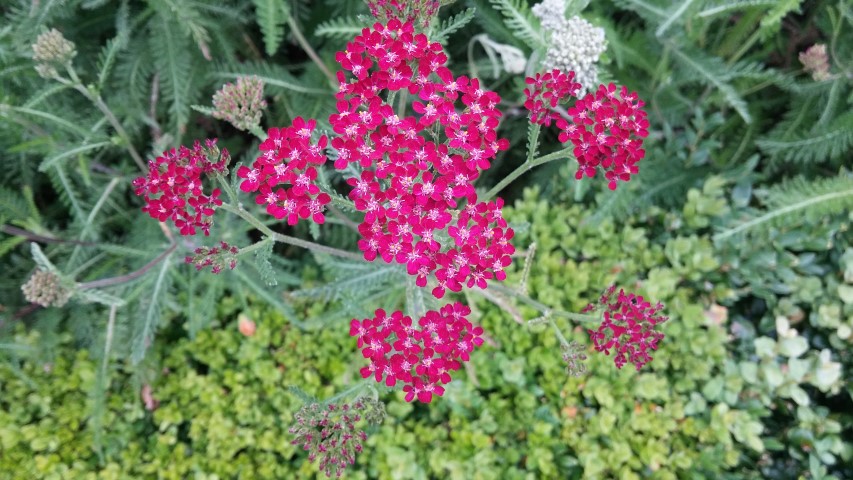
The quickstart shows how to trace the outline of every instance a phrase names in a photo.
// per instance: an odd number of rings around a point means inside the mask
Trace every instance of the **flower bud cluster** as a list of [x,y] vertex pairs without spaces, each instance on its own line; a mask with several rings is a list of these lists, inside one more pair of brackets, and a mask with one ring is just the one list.
[[264,82],[257,77],[240,77],[235,84],[227,83],[218,91],[214,94],[213,103],[215,109],[213,113],[214,118],[226,120],[241,130],[249,131],[259,125],[263,111],[267,104],[263,96]]
[[540,20],[541,24],[546,31],[550,32],[550,42],[543,65],[547,70],[556,69],[575,72],[576,79],[581,85],[581,94],[595,87],[598,82],[596,63],[606,48],[606,42],[604,30],[577,16],[565,19],[566,0],[546,0],[534,6],[532,11]]
[[152,217],[162,222],[169,220],[177,227],[182,235],[195,235],[198,227],[208,236],[215,208],[221,204],[219,189],[215,189],[208,195],[203,191],[202,175],[211,175],[225,172],[230,157],[226,149],[220,150],[216,145],[216,139],[208,139],[203,146],[199,141],[195,142],[192,150],[183,146],[166,151],[154,160],[149,161],[149,171],[147,177],[139,177],[133,181],[136,195],[144,196],[145,204],[142,209]]
[[648,350],[656,350],[659,342],[665,334],[655,331],[656,326],[666,321],[669,317],[658,315],[664,306],[659,302],[653,306],[641,296],[626,294],[621,289],[615,300],[611,301],[616,286],[612,286],[600,297],[598,305],[590,304],[583,311],[603,310],[603,321],[596,330],[587,330],[596,351],[602,352],[609,356],[612,350],[614,354],[614,364],[620,369],[628,362],[633,363],[638,371],[652,359]]
[[73,291],[62,284],[61,278],[53,272],[37,269],[30,278],[21,288],[22,291],[27,301],[46,307],[61,307],[65,305],[72,296]]
[[319,459],[319,467],[327,477],[340,478],[347,467],[355,463],[355,456],[363,450],[363,445],[368,435],[361,429],[361,424],[377,425],[385,419],[384,404],[372,398],[360,397],[351,404],[331,404],[323,406],[315,402],[304,406],[294,415],[295,423],[288,431],[296,437],[290,444],[301,445],[304,450],[309,452],[308,460],[312,462]]
[[368,6],[372,15],[381,21],[386,22],[392,19],[397,19],[426,27],[437,13],[441,4],[441,0],[365,0]]
[[57,76],[56,66],[68,65],[76,55],[75,44],[64,37],[61,32],[55,29],[51,29],[37,37],[35,44],[32,45],[33,53],[33,58],[37,63],[36,69],[40,76],[44,78],[51,78]]
[[218,275],[226,266],[232,270],[236,267],[239,248],[235,246],[232,246],[222,240],[219,246],[213,247],[202,246],[194,249],[194,255],[185,257],[185,263],[194,265],[197,271],[199,271],[211,266],[211,272]]
[[572,342],[561,344],[562,358],[566,365],[566,372],[568,375],[577,377],[586,372],[586,365],[584,362],[587,358],[583,347],[578,343],[572,340]]
[[237,175],[244,179],[240,186],[243,192],[258,192],[255,203],[266,206],[266,212],[280,220],[285,219],[289,225],[295,225],[301,219],[308,219],[321,225],[325,222],[324,207],[332,201],[328,194],[321,192],[315,181],[318,175],[316,167],[326,162],[327,158],[324,150],[327,144],[327,137],[322,135],[317,143],[312,143],[312,137],[316,124],[316,120],[305,121],[302,117],[297,117],[291,126],[282,128],[269,128],[267,139],[260,144],[262,155],[256,159],[251,168],[242,165],[237,171]]
[[603,170],[610,189],[615,190],[619,181],[629,181],[631,176],[638,173],[638,162],[646,155],[643,146],[643,139],[648,136],[649,121],[643,108],[644,102],[639,100],[636,92],[629,92],[624,86],[619,89],[612,83],[608,85],[600,85],[596,92],[587,94],[583,99],[577,101],[568,111],[571,121],[561,118],[557,119],[557,126],[562,130],[559,136],[561,142],[571,142],[574,146],[574,154],[580,164],[575,178],[593,177],[599,169]]
[[465,305],[458,302],[444,306],[438,311],[429,311],[414,325],[411,317],[405,316],[399,311],[395,311],[389,317],[383,309],[376,310],[374,318],[361,320],[352,319],[350,335],[358,338],[358,345],[364,357],[370,359],[370,364],[360,370],[364,379],[373,376],[377,382],[385,382],[386,386],[395,386],[398,381],[404,384],[405,399],[408,403],[415,399],[429,404],[433,396],[443,396],[444,386],[451,381],[450,372],[460,369],[463,362],[468,361],[474,348],[482,344],[482,327],[474,327],[466,317],[472,311]]
[[814,44],[805,51],[799,54],[799,60],[803,65],[806,72],[811,74],[812,78],[816,81],[823,81],[829,79],[831,76],[829,72],[830,66],[825,44]]
[[[339,72],[338,113],[331,115],[329,121],[338,136],[330,142],[337,151],[336,168],[345,169],[357,166],[362,172],[346,181],[354,188],[349,195],[358,210],[366,213],[359,230],[363,237],[359,245],[366,259],[405,264],[410,275],[417,276],[418,286],[425,286],[428,274],[435,273],[439,282],[432,294],[441,299],[446,289],[460,291],[463,283],[485,287],[488,279],[503,279],[514,249],[509,242],[513,233],[501,216],[502,201],[478,202],[473,183],[500,150],[508,149],[508,141],[497,138],[496,131],[501,113],[498,109],[499,95],[481,87],[478,80],[465,77],[454,78],[445,64],[447,59],[439,43],[430,43],[424,34],[414,34],[412,24],[392,20],[386,25],[377,23],[357,36],[336,57],[344,71]],[[392,107],[392,95],[408,95],[414,98],[412,108],[416,114],[400,118]],[[439,241],[445,228],[453,243]],[[347,78],[346,70],[355,78]]]

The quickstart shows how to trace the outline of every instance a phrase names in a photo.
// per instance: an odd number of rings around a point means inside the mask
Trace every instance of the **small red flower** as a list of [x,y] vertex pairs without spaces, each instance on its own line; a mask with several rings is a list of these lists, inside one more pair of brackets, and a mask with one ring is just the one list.
[[533,77],[526,77],[525,82],[530,86],[523,91],[526,97],[524,105],[530,112],[530,122],[550,127],[551,122],[560,118],[553,110],[559,103],[571,97],[575,97],[581,87],[580,83],[574,82],[574,72],[563,73],[558,68],[544,74],[538,73]]
[[638,371],[652,359],[648,351],[657,349],[659,341],[664,338],[664,334],[655,330],[656,326],[666,321],[669,317],[658,315],[664,306],[659,302],[653,306],[641,296],[626,294],[620,290],[615,301],[611,302],[610,298],[616,287],[611,287],[599,300],[601,307],[596,307],[591,304],[583,310],[590,311],[597,308],[603,308],[603,320],[597,330],[588,330],[595,349],[608,355],[613,351],[615,365],[620,368],[628,362],[633,363]]

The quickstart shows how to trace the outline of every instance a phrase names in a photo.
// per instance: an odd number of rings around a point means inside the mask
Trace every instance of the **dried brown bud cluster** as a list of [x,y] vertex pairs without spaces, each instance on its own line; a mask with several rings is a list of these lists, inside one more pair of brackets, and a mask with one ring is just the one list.
[[319,458],[319,467],[327,477],[335,476],[340,478],[347,466],[354,464],[356,454],[361,452],[367,436],[360,426],[362,420],[370,425],[380,424],[386,416],[384,404],[376,399],[361,397],[351,404],[336,405],[330,404],[325,406],[315,403],[303,406],[295,415],[296,424],[288,430],[296,437],[291,443],[295,445],[302,445],[303,449],[309,452],[308,458],[310,463]]
[[830,70],[829,60],[826,49],[826,45],[822,44],[816,44],[799,54],[799,60],[804,66],[804,70],[811,75],[815,81],[823,81],[830,78],[829,68]]
[[263,110],[267,105],[263,97],[264,82],[257,77],[240,77],[235,84],[227,83],[214,94],[213,101],[214,109],[213,116],[218,119],[226,120],[239,129],[248,131],[259,125]]
[[69,289],[62,285],[61,279],[55,274],[48,271],[36,270],[30,278],[21,288],[27,301],[46,307],[61,307],[65,305],[71,297],[73,292]]
[[68,64],[76,55],[76,51],[74,43],[68,40],[57,29],[51,29],[37,37],[36,43],[32,45],[33,51],[33,57],[37,64],[36,69],[40,76],[47,78],[51,78],[57,76],[56,66]]

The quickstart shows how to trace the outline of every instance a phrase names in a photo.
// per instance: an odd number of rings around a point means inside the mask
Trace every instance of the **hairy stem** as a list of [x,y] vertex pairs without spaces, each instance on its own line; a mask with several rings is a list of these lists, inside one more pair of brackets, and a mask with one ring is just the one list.
[[338,84],[337,78],[332,73],[303,35],[299,26],[292,15],[288,15],[288,22],[294,37],[306,53],[328,79],[331,86],[336,88]]
[[139,278],[149,271],[152,268],[168,257],[177,247],[177,243],[172,243],[165,251],[139,269],[126,275],[106,278],[78,284],[77,287],[80,289],[88,289],[108,287],[129,282]]
[[555,160],[563,159],[568,155],[572,155],[572,148],[568,147],[561,150],[533,159],[529,159],[504,178],[496,185],[482,196],[481,201],[486,202],[492,199],[498,193],[520,176],[533,168]]
[[134,147],[129,136],[117,118],[103,100],[100,95],[89,91],[84,85],[73,69],[69,67],[68,72],[72,79],[71,86],[92,102],[98,108],[108,121],[122,140],[130,155],[141,170],[146,171],[147,167],[146,163]]
[[218,207],[223,209],[239,216],[248,222],[263,233],[277,242],[296,246],[320,253],[356,260],[362,260],[363,258],[360,254],[322,245],[317,243],[278,233],[272,230],[257,218],[240,206],[235,207],[229,204],[224,203]]

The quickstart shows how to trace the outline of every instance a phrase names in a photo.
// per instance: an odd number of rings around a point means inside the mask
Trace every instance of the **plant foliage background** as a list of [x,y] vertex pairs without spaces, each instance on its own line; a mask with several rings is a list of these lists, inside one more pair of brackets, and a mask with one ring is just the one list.
[[[506,284],[553,308],[577,312],[611,283],[629,286],[667,304],[666,340],[650,365],[641,372],[615,370],[608,359],[591,354],[586,375],[568,377],[555,336],[546,326],[517,324],[541,315],[535,305],[498,306],[477,296],[470,299],[490,340],[440,401],[428,406],[407,404],[396,394],[386,395],[388,419],[374,431],[350,478],[852,478],[853,258],[850,223],[853,218],[853,10],[847,2],[789,0],[569,1],[569,10],[604,28],[608,44],[598,75],[625,84],[645,99],[652,126],[639,176],[612,193],[599,182],[573,180],[573,165],[556,161],[526,175],[506,193],[519,251],[537,244],[528,276],[516,261]],[[347,320],[370,315],[382,297],[408,304],[429,301],[407,292],[404,275],[388,266],[336,261],[271,244],[224,275],[200,274],[182,261],[200,238],[170,239],[143,213],[130,185],[142,161],[195,138],[215,137],[246,165],[257,155],[257,140],[206,114],[212,95],[224,82],[254,74],[266,82],[266,126],[284,125],[298,115],[321,120],[334,104],[331,87],[296,39],[302,34],[332,70],[335,52],[371,21],[366,6],[356,1],[12,0],[0,8],[0,271],[0,478],[294,478],[317,474],[286,433],[302,400],[287,389],[292,384],[319,398],[330,397],[358,378],[359,356]],[[517,48],[528,58],[541,58],[551,41],[525,0],[459,0],[443,7],[430,37],[444,44],[455,73],[476,74],[501,95],[506,116],[500,132],[513,143],[480,183],[488,188],[525,159],[524,74],[509,73],[495,44]],[[130,281],[91,290],[63,309],[29,306],[20,291],[37,264],[85,283],[144,271]],[[76,44],[81,89],[45,80],[36,73],[31,44],[51,27]],[[344,223],[320,230],[298,227],[287,232],[346,249],[357,240]],[[798,55],[816,43],[826,45],[830,71],[818,80],[804,70]],[[247,244],[261,237],[226,216],[216,224],[229,243]],[[238,316],[254,320],[258,331],[248,338],[237,331]],[[552,131],[542,138],[540,153],[559,148]],[[572,338],[585,343],[584,326],[565,325]]]

